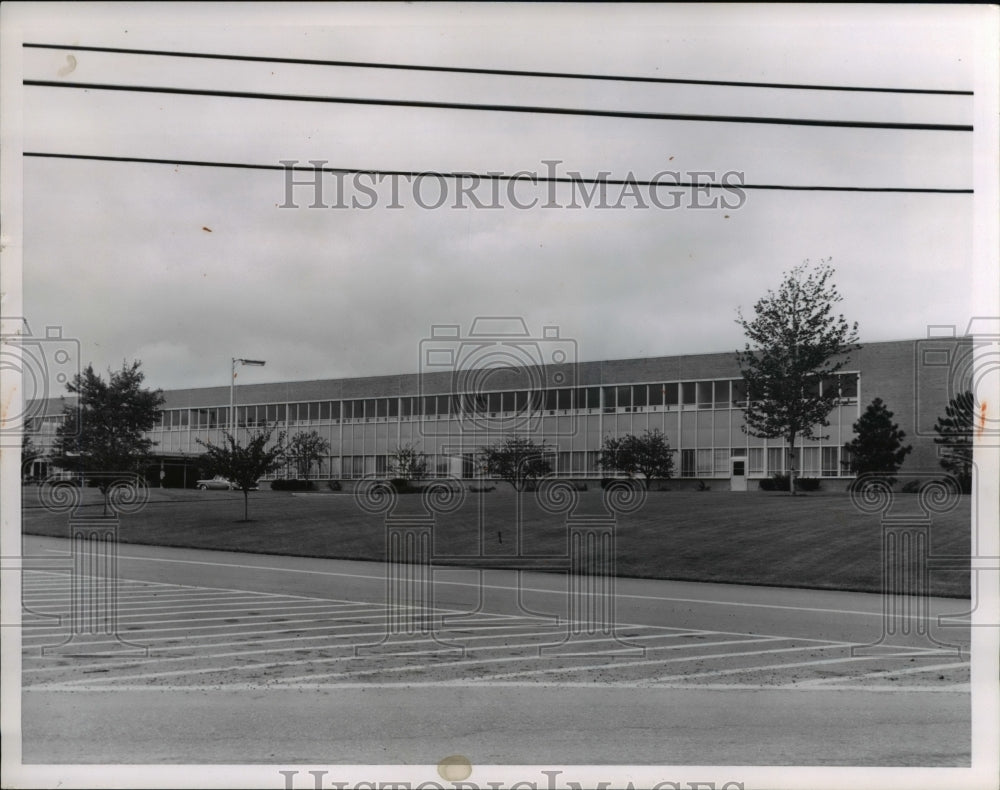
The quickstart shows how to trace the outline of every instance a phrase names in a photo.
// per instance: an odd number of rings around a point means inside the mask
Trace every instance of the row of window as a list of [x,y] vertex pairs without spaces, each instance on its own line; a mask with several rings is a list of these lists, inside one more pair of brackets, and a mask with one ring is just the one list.
[[[662,408],[726,409],[744,407],[747,401],[745,381],[739,379],[552,389],[541,391],[524,390],[470,394],[432,395],[236,406],[235,412],[236,425],[254,426],[270,423],[292,424],[355,421],[429,419],[463,415],[487,415],[492,417],[544,412],[553,413],[574,411],[613,413]],[[162,410],[157,427],[161,429],[194,429],[227,427],[229,419],[229,407]],[[815,381],[814,392],[824,392],[831,387],[844,402],[856,402],[858,390],[857,373],[839,375],[828,381]]]
[[[755,477],[787,472],[789,468],[788,448],[719,448],[680,451],[680,468],[675,470],[675,477],[730,477],[732,458],[746,457],[746,474]],[[349,479],[370,476],[388,477],[393,474],[391,455],[377,455],[329,456],[312,471],[313,476]],[[847,474],[848,459],[843,448],[832,446],[799,448],[796,466],[798,474],[805,477],[835,477]],[[565,476],[597,476],[604,474],[598,465],[599,452],[595,451],[552,452],[548,458],[554,474]],[[428,454],[425,458],[429,477],[455,475],[472,479],[477,473],[474,454],[456,455]],[[280,470],[268,478],[295,476],[295,468],[291,464],[284,470]]]

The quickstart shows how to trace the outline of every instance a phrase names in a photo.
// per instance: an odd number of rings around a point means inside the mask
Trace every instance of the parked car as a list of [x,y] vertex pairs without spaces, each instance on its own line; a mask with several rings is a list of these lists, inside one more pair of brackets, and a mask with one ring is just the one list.
[[[222,476],[217,475],[210,479],[197,480],[196,485],[199,490],[219,489],[224,490],[236,490],[240,488],[237,484]],[[252,490],[258,490],[259,487],[256,484],[249,489]]]

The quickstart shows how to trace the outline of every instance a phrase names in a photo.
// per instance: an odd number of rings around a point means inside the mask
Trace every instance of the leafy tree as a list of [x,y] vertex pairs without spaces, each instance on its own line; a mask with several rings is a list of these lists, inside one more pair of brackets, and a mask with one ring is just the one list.
[[414,443],[397,447],[389,457],[391,473],[396,478],[408,481],[418,480],[427,475],[427,460],[424,453],[417,450]]
[[33,461],[42,456],[42,452],[35,446],[30,435],[25,432],[22,436],[21,463],[21,475],[22,479],[29,477]]
[[638,473],[643,475],[647,491],[653,478],[672,478],[674,464],[673,455],[675,451],[671,449],[663,433],[658,430],[647,430],[641,437],[630,434],[623,437],[605,437],[598,461],[598,465],[610,471],[617,471],[632,477]]
[[945,410],[945,416],[939,417],[933,429],[938,435],[933,440],[939,447],[940,465],[951,475],[955,477],[964,493],[971,493],[973,450],[973,441],[972,436],[975,417],[975,397],[971,391],[965,391],[951,399]]
[[256,486],[259,479],[282,466],[287,449],[284,445],[285,433],[281,431],[272,443],[272,438],[276,426],[267,425],[250,433],[245,444],[241,444],[228,431],[223,431],[224,447],[198,439],[197,443],[207,448],[200,462],[208,475],[221,475],[229,480],[244,493],[244,521],[248,521],[248,495],[250,490]]
[[308,432],[299,432],[289,441],[286,451],[286,457],[295,464],[299,478],[308,481],[310,472],[314,462],[321,472],[323,460],[330,451],[330,443],[315,430]]
[[523,491],[531,481],[551,473],[551,466],[546,456],[552,451],[543,444],[539,445],[530,439],[522,437],[510,437],[498,441],[490,446],[479,448],[481,465],[487,474],[509,482],[516,491]]
[[834,387],[820,387],[822,381],[828,381],[849,362],[848,352],[857,348],[857,323],[849,324],[842,314],[834,315],[833,308],[842,298],[830,280],[835,270],[824,261],[811,271],[807,262],[787,273],[777,293],[770,291],[754,305],[755,317],[749,321],[739,310],[737,322],[744,330],[748,339],[743,352],[737,352],[737,360],[748,391],[744,431],[759,438],[782,438],[788,443],[790,460],[789,492],[795,494],[795,443],[798,438],[827,438],[814,434],[815,428],[829,426],[827,417],[839,396]]
[[142,363],[137,360],[130,363],[124,362],[118,371],[109,371],[108,382],[95,373],[91,364],[66,385],[68,392],[77,397],[77,406],[65,405],[63,423],[59,426],[52,452],[52,461],[62,468],[74,468],[84,475],[97,472],[106,473],[98,476],[98,486],[104,496],[104,511],[106,515],[108,490],[115,481],[110,473],[139,474],[148,462],[150,451],[154,443],[145,434],[153,428],[164,399],[162,391],[143,388],[144,375],[140,369]]
[[906,435],[892,420],[893,412],[889,411],[883,401],[876,397],[852,427],[857,437],[843,446],[849,453],[851,471],[858,475],[866,473],[877,473],[883,475],[884,480],[890,485],[896,482],[895,474],[901,466],[905,458],[912,450],[912,445],[902,445]]

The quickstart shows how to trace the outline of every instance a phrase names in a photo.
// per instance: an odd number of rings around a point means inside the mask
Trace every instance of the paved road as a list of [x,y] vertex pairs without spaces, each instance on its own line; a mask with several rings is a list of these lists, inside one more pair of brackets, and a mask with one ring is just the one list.
[[[448,569],[436,572],[433,604],[426,619],[413,620],[413,609],[387,605],[384,565],[126,545],[119,553],[118,634],[65,645],[72,619],[66,540],[26,537],[25,554],[46,558],[24,576],[23,751],[25,762],[133,763],[431,763],[456,752],[479,764],[966,765],[971,757],[968,628],[904,616],[893,635],[883,636],[882,599],[873,595],[642,580],[617,580],[614,629],[594,628],[588,613],[569,609],[565,576]],[[931,616],[962,614],[969,601],[931,599]]]

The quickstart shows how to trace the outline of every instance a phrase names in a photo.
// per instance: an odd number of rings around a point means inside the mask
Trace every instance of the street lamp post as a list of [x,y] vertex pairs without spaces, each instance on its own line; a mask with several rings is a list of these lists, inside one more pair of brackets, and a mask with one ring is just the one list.
[[229,419],[229,431],[231,436],[235,437],[236,422],[235,415],[235,388],[236,368],[237,362],[243,365],[256,366],[264,366],[266,361],[240,358],[232,358],[231,363],[230,396]]

